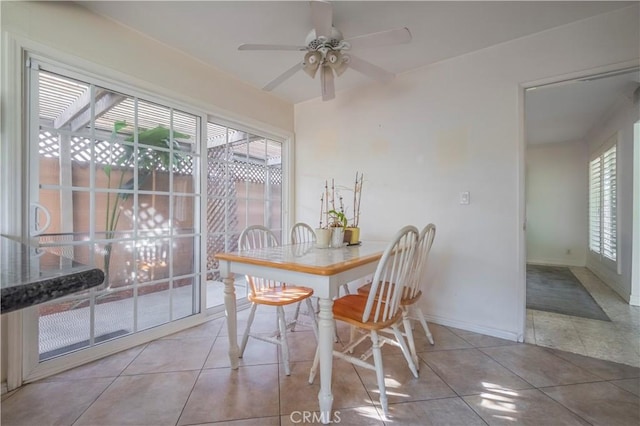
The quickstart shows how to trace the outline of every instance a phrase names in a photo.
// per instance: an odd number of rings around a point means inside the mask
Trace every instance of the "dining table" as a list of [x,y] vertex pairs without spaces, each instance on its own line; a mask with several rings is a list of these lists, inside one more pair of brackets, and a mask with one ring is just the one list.
[[275,280],[284,283],[309,287],[314,290],[314,296],[319,298],[318,328],[319,332],[318,345],[320,371],[319,414],[320,420],[325,424],[330,423],[333,400],[332,387],[333,349],[334,339],[333,300],[339,296],[339,289],[342,285],[365,277],[375,272],[378,262],[387,246],[387,242],[375,241],[363,241],[356,245],[345,245],[335,248],[320,248],[311,242],[223,253],[218,253],[214,256],[219,262],[219,268],[224,284],[224,299],[227,321],[229,345],[229,356],[232,369],[238,369],[240,352],[237,340],[237,311],[235,287],[235,274],[260,277]]

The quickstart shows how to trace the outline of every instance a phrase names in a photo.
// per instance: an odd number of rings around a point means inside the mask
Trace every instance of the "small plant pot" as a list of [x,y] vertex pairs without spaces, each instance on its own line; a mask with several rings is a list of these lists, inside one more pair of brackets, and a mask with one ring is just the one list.
[[360,231],[359,227],[349,227],[345,228],[344,238],[344,242],[348,244],[353,245],[358,244],[360,240]]
[[317,228],[315,230],[316,238],[316,242],[315,246],[318,248],[329,248],[331,243],[332,229],[327,229]]
[[331,246],[332,248],[336,248],[343,247],[344,245],[344,228],[342,227],[334,227],[333,229],[332,227]]

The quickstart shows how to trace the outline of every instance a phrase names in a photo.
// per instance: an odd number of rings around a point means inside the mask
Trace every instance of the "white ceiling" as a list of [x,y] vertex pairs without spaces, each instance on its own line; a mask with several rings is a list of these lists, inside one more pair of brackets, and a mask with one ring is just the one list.
[[622,102],[624,97],[631,99],[634,91],[640,86],[640,70],[636,69],[617,75],[614,71],[609,75],[605,74],[589,78],[579,79],[541,87],[527,91],[525,95],[526,139],[528,144],[537,144],[578,141],[583,140],[592,127],[601,123],[618,102]]
[[[550,1],[528,2],[386,1],[333,1],[333,24],[346,38],[401,27],[408,27],[414,37],[409,44],[352,51],[363,59],[397,74],[487,47],[630,5],[637,2]],[[283,72],[302,60],[305,52],[291,51],[238,51],[237,47],[244,43],[304,45],[307,34],[312,27],[308,1],[126,1],[77,1],[83,6],[226,72],[260,89]],[[604,104],[610,105],[609,90],[622,90],[614,82],[607,87],[577,96],[564,96],[565,91],[580,91],[580,86],[541,89],[529,98],[528,112],[538,128],[546,130],[538,134],[528,128],[527,133],[532,141],[547,141],[552,130],[564,140],[574,139],[577,133],[585,133],[584,126]],[[274,94],[294,104],[320,97],[319,78],[313,80],[303,72],[298,72],[274,90]],[[380,84],[353,70],[347,70],[342,76],[335,78],[336,96],[340,96],[340,91],[368,84]],[[573,123],[582,122],[582,130],[563,128],[559,119],[561,106],[565,119],[571,110],[575,115],[568,120]],[[572,99],[581,101],[575,106]]]

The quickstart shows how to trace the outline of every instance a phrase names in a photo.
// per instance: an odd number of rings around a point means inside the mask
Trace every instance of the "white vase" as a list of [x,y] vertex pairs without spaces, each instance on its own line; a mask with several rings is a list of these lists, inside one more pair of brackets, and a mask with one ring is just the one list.
[[332,233],[331,229],[316,228],[315,230],[316,238],[316,242],[315,246],[318,248],[329,248],[330,246]]
[[344,245],[344,228],[342,227],[334,227],[333,229],[332,227],[331,243],[331,247],[333,248],[337,248],[345,246]]

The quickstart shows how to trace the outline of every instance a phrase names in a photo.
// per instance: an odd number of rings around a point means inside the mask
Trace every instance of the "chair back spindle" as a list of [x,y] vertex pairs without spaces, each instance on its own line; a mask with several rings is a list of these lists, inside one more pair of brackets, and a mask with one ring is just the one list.
[[314,230],[307,224],[302,222],[298,222],[292,227],[291,234],[291,242],[292,244],[312,242],[316,242],[316,235]]
[[395,236],[382,255],[375,272],[362,319],[363,322],[386,322],[398,315],[403,289],[411,275],[410,272],[419,235],[417,228],[413,226],[404,226]]
[[410,300],[420,295],[422,279],[426,270],[426,266],[430,251],[433,244],[436,232],[436,226],[430,222],[428,225],[423,228],[419,235],[415,253],[408,281],[408,285],[404,286],[403,297],[404,300]]
[[[271,247],[275,247],[279,245],[275,236],[271,230],[261,225],[253,225],[244,229],[240,235],[238,244],[240,250],[250,250]],[[276,281],[247,275],[246,278],[254,297],[257,293],[265,289],[283,285]]]

